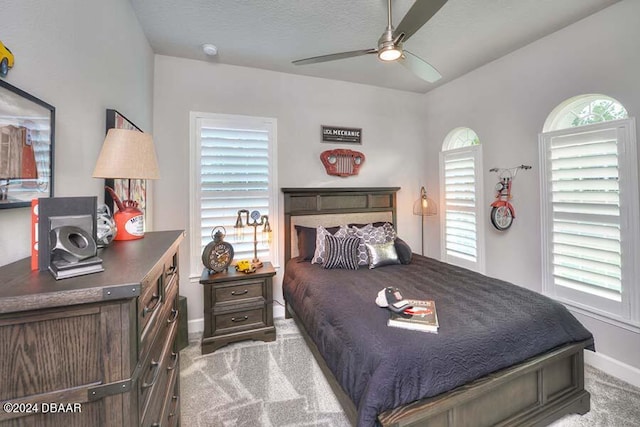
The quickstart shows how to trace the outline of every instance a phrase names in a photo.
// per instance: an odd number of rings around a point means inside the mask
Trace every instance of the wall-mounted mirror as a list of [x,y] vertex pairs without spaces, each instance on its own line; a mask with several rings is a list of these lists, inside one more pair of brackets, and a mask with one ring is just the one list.
[[32,198],[53,197],[53,174],[55,115],[54,107],[14,86],[0,79],[0,209],[30,206]]

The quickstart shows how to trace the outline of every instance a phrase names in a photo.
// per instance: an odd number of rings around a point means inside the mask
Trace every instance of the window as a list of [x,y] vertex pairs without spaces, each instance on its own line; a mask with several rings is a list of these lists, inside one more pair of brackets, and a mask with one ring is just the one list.
[[456,128],[446,137],[440,157],[440,177],[443,212],[443,219],[441,225],[441,256],[443,261],[479,271],[484,273],[483,240],[483,213],[481,205],[482,197],[482,152],[478,137],[474,131],[468,128]]
[[[234,245],[234,260],[254,258],[254,228],[245,226],[240,236],[236,234],[235,226],[238,209],[258,210],[263,215],[268,215],[273,234],[277,236],[278,217],[277,213],[276,148],[276,119],[241,116],[199,113],[191,113],[191,139],[192,143],[191,168],[191,236],[191,270],[194,275],[199,275],[202,269],[201,254],[205,245],[211,241],[211,231],[216,226],[223,226],[226,230],[225,240]],[[261,233],[262,227],[257,227],[258,257],[263,261],[270,261],[276,265],[277,239],[268,240]],[[243,225],[247,218],[243,215]]]
[[560,105],[548,118],[540,138],[543,244],[543,292],[559,300],[591,313],[627,323],[637,324],[640,319],[637,288],[636,251],[638,240],[638,183],[635,122],[629,118],[623,106],[611,98],[601,95],[588,95],[572,99]]

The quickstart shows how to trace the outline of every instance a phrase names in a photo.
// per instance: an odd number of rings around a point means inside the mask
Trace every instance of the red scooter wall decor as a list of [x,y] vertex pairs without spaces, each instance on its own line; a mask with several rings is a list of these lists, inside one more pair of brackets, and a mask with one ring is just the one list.
[[512,196],[511,194],[512,184],[519,170],[529,170],[532,166],[524,165],[508,168],[492,168],[489,172],[497,172],[500,181],[496,184],[496,200],[491,205],[492,209],[490,214],[491,222],[496,229],[500,231],[505,231],[511,226],[515,217],[515,209],[510,202]]

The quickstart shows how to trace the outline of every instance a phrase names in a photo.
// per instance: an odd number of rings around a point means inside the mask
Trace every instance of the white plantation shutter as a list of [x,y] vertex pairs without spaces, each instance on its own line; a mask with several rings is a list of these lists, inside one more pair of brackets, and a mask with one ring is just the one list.
[[[543,219],[545,258],[545,292],[610,313],[630,317],[630,304],[622,304],[627,292],[624,284],[635,280],[633,262],[635,226],[628,222],[639,220],[631,214],[638,190],[635,154],[635,148],[629,146],[630,120],[621,120],[545,133],[541,135],[542,179]],[[625,154],[633,156],[633,160],[625,159]]]
[[444,218],[442,232],[442,256],[444,261],[480,271],[484,270],[481,261],[479,225],[480,189],[478,175],[480,171],[480,145],[441,152],[441,177],[443,200],[442,209]]
[[[246,225],[246,216],[242,216],[244,226],[242,236],[238,236],[234,228],[238,210],[245,209],[250,211],[257,210],[263,215],[268,215],[272,229],[277,223],[274,206],[274,187],[273,164],[274,124],[268,119],[263,119],[239,116],[222,116],[221,118],[211,117],[196,119],[195,124],[196,140],[197,196],[199,204],[197,208],[199,225],[197,229],[198,251],[193,255],[199,257],[205,245],[211,241],[211,231],[216,226],[224,226],[227,232],[225,239],[234,246],[234,260],[245,259],[252,259],[254,255],[254,228]],[[262,260],[271,260],[270,246],[258,226],[258,257]],[[202,267],[201,262],[197,268]]]

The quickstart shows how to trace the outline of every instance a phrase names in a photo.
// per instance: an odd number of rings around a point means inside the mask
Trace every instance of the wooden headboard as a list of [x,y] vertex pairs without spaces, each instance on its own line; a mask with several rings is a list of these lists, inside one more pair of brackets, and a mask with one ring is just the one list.
[[[389,220],[396,225],[396,194],[400,187],[350,187],[348,188],[281,188],[284,195],[285,245],[285,262],[292,258],[292,218],[308,216],[329,215],[356,214],[380,214],[380,219]],[[338,224],[324,224],[328,225],[340,225]]]

